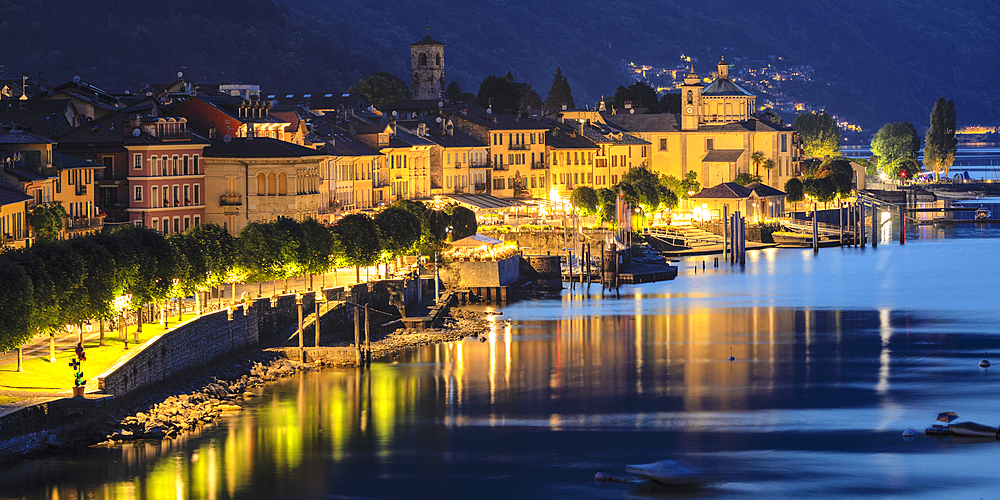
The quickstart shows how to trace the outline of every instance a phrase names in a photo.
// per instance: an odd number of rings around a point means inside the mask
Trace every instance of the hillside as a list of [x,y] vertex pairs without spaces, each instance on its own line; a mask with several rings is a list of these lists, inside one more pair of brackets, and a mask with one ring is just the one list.
[[879,0],[834,2],[775,0],[766,3],[725,0],[622,0],[612,3],[584,0],[570,3],[547,0],[492,0],[482,4],[455,0],[416,3],[387,0],[377,3],[336,0],[248,0],[134,2],[126,6],[107,0],[98,0],[79,5],[63,0],[0,0],[0,43],[8,76],[43,70],[50,80],[68,80],[73,74],[110,89],[136,88],[152,81],[170,81],[178,69],[197,81],[259,82],[269,91],[344,89],[364,75],[388,69],[408,81],[408,44],[422,38],[427,17],[434,37],[446,43],[446,77],[473,93],[484,76],[512,71],[517,78],[531,82],[544,99],[556,66],[561,66],[572,87],[578,104],[593,103],[628,80],[617,69],[619,60],[672,64],[682,53],[699,57],[698,72],[708,73],[723,53],[758,57],[776,53],[790,63],[813,65],[818,84],[802,90],[803,97],[870,129],[889,121],[908,120],[924,128],[934,101],[941,96],[955,99],[960,124],[1000,123],[1000,102],[991,96],[999,68],[992,62],[1000,59],[1000,6],[987,0]]

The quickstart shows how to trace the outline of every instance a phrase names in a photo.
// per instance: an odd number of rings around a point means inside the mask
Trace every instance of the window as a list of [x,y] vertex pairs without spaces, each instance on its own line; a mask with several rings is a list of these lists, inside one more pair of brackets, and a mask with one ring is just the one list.
[[447,153],[446,156],[446,162],[447,164],[451,164],[451,153]]
[[277,194],[277,179],[276,175],[272,172],[267,174],[267,193],[269,196],[273,196]]
[[781,152],[787,152],[787,134],[782,134],[781,137]]
[[588,173],[588,182],[589,184],[593,184],[593,175],[592,173]]
[[142,155],[138,153],[134,155],[134,169],[142,169]]
[[193,159],[193,174],[198,176],[199,172],[199,156],[194,154]]
[[265,173],[260,172],[256,175],[257,183],[257,196],[264,196],[266,193],[266,188]]
[[183,159],[183,175],[189,175],[189,156],[184,154]]
[[693,104],[693,92],[689,90],[688,92],[687,90],[686,98],[687,104]]
[[174,229],[173,227],[174,234],[175,233],[179,233],[180,231],[180,226],[179,221],[180,221],[179,217],[174,217],[173,222]]
[[707,139],[706,140],[706,150],[710,151],[714,149],[714,139],[710,138],[709,138]]
[[514,178],[508,178],[507,181],[507,188],[509,189],[513,189],[514,185]]
[[113,170],[114,166],[114,158],[111,156],[105,156],[103,157],[102,158],[102,162],[104,166],[108,168]]
[[185,231],[190,228],[190,216],[184,216],[184,226],[183,226]]
[[537,184],[536,177],[532,175],[530,183],[531,184],[531,188],[536,188],[537,186]]
[[193,220],[194,226],[196,226],[200,225],[200,216],[196,215],[195,215]]
[[142,201],[143,197],[142,194],[142,186],[135,186],[134,197],[134,201]]
[[200,185],[196,183],[193,187],[194,191],[194,205],[200,205]]
[[285,172],[280,172],[278,178],[278,195],[287,195],[287,178]]
[[659,149],[662,151],[667,151],[667,139],[665,138],[660,138],[659,141]]
[[183,186],[184,200],[184,206],[187,206],[191,204],[190,197],[190,186],[186,184]]
[[159,219],[157,218],[153,218],[151,224],[152,229],[155,231],[159,231]]
[[152,186],[151,189],[151,194],[152,200],[151,198],[152,207],[154,208],[158,208],[158,187],[156,186]]
[[173,185],[173,206],[180,206],[179,189],[179,185]]

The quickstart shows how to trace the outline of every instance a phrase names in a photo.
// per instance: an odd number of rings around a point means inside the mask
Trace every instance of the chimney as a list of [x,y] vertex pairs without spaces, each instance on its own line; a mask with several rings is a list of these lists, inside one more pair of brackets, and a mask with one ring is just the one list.
[[466,107],[462,109],[462,114],[463,116],[467,116],[468,114],[468,108]]
[[248,141],[253,140],[255,136],[255,132],[254,125],[252,121],[249,121],[245,124],[247,128],[246,134],[246,138]]
[[565,111],[568,109],[568,102],[562,102],[561,104],[561,108],[564,112]]
[[627,109],[631,109],[632,107],[632,101],[625,101],[624,104],[624,108]]
[[211,139],[216,138],[217,132],[217,130],[214,124],[214,122],[212,122],[208,130],[208,138]]
[[133,128],[139,127],[140,122],[141,118],[141,115],[137,114],[130,118],[130,120],[129,127],[135,129]]
[[357,135],[354,122],[350,121],[349,123],[348,121],[348,131],[350,136],[355,137]]

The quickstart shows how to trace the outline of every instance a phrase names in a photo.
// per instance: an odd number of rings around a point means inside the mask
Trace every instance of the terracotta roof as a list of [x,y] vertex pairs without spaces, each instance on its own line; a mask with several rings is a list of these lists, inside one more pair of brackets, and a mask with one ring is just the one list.
[[708,153],[702,161],[704,163],[732,163],[737,161],[744,152],[744,150],[722,149],[716,149],[708,152]]
[[104,165],[97,164],[90,161],[56,151],[53,151],[52,165],[60,169],[73,168],[90,168],[105,169]]
[[608,112],[603,112],[602,116],[607,123],[616,128],[631,132],[669,132],[680,131],[680,125],[678,119],[679,115],[671,114],[612,114]]
[[416,46],[425,46],[438,45],[442,46],[447,45],[434,39],[429,36],[429,29],[427,35],[422,39],[410,45],[411,47]]

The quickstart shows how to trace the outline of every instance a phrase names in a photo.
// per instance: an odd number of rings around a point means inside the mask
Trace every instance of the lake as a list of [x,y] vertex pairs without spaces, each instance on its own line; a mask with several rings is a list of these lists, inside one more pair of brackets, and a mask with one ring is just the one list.
[[[676,281],[622,287],[620,300],[601,292],[600,285],[564,292],[559,297],[506,304],[488,337],[412,349],[366,370],[333,370],[297,375],[265,388],[241,413],[226,416],[208,428],[162,443],[87,450],[25,462],[0,471],[0,498],[118,499],[239,498],[630,498],[635,496],[713,498],[997,498],[996,471],[1000,442],[927,437],[922,434],[940,412],[954,411],[967,420],[1000,425],[1000,372],[977,366],[986,351],[1000,353],[997,251],[1000,227],[968,226],[911,228],[905,246],[894,242],[891,226],[878,248],[773,249],[749,252],[746,266],[713,265],[713,256],[682,260]],[[625,477],[624,466],[666,458],[707,471],[711,481],[699,489],[674,491],[643,484],[594,483],[596,471]],[[904,440],[902,431],[915,428],[918,436]]]

